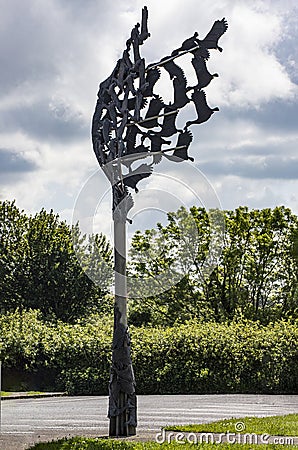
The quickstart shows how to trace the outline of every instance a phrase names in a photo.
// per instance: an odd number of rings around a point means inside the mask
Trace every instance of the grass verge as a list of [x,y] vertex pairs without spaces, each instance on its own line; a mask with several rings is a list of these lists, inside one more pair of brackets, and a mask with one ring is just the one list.
[[[170,443],[159,444],[155,442],[127,442],[119,440],[111,440],[95,438],[96,439],[91,439],[76,437],[78,438],[64,439],[47,443],[39,443],[29,449],[34,450],[74,450],[72,449],[81,450],[162,450],[176,450],[181,449],[181,443],[174,442]],[[218,449],[219,445],[223,447],[226,450],[260,450],[260,445],[254,444],[211,444],[203,443],[196,446],[197,448],[201,448],[205,450]],[[288,445],[280,445],[268,444],[261,447],[261,449],[265,447],[269,449],[280,450],[291,449],[293,450],[294,446]],[[188,450],[193,450],[194,445],[186,442],[183,446],[183,449]]]
[[[37,391],[28,391],[24,392],[18,392],[18,394],[22,394],[26,395],[25,394],[29,396],[32,395],[38,395],[43,394],[43,392]],[[3,397],[7,397],[11,396],[16,393],[15,392],[1,391],[1,396]]]
[[204,424],[193,424],[181,426],[168,426],[164,428],[167,430],[189,432],[202,432],[225,433],[229,432],[234,433],[244,433],[267,434],[273,436],[298,436],[298,414],[291,414],[283,416],[276,416],[257,418],[259,417],[250,417],[227,419]]

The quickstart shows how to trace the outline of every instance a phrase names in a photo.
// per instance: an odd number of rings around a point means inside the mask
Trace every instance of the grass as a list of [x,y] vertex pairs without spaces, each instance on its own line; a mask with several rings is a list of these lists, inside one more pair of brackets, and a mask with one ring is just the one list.
[[[169,426],[164,429],[168,430],[190,432],[239,433],[252,433],[262,435],[266,434],[272,436],[298,436],[298,414],[291,414],[284,416],[275,416],[259,418],[255,417],[247,417],[239,419],[228,419],[207,424],[201,424],[181,426]],[[36,450],[142,450],[181,450],[181,442],[166,442],[162,444],[155,442],[132,442],[120,440],[95,438],[90,438],[77,437],[69,439],[65,438],[60,440],[44,443],[39,443],[29,448]],[[205,450],[216,450],[219,446],[226,450],[260,450],[260,444],[229,444],[223,443],[219,444],[204,443],[195,445],[196,447]],[[268,444],[263,444],[261,448],[276,450],[288,450],[298,448],[298,445]],[[188,450],[193,450],[194,444],[187,441],[183,443],[183,449]]]
[[179,426],[168,426],[164,428],[167,430],[190,432],[205,432],[224,433],[229,432],[233,433],[235,432],[244,433],[267,434],[273,436],[298,436],[298,414],[289,414],[291,415],[264,417],[260,418],[254,417],[249,417],[228,419],[204,424],[198,424]]
[[[155,442],[130,442],[118,440],[111,440],[95,438],[91,439],[76,437],[78,438],[66,439],[66,438],[58,441],[54,441],[47,443],[39,443],[29,449],[38,450],[74,450],[72,449],[81,450],[176,450],[181,449],[181,443],[174,442],[170,443],[159,444]],[[252,444],[205,444],[199,444],[195,447],[205,450],[214,450],[218,449],[219,445],[225,449],[223,450],[260,450],[260,445]],[[268,444],[261,447],[261,449],[266,448],[274,450],[293,450],[297,446]],[[186,442],[183,446],[183,449],[188,450],[193,450],[194,445]]]
[[[31,395],[43,394],[43,392],[37,391],[25,391],[27,392],[22,392],[22,393],[30,396]],[[4,397],[10,396],[15,393],[14,392],[2,391],[1,391],[1,396]]]
[[1,391],[1,395],[2,397],[11,395],[11,393],[9,392]]

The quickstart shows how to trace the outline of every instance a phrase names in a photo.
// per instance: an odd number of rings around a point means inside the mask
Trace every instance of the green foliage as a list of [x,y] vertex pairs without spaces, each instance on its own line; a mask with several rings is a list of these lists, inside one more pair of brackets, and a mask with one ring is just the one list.
[[170,426],[165,427],[166,430],[171,430],[189,432],[201,432],[224,433],[230,432],[231,433],[240,432],[237,428],[237,424],[241,423],[242,426],[241,433],[253,433],[261,435],[266,434],[272,436],[298,436],[298,414],[290,414],[285,416],[257,417],[250,417],[226,419],[205,424],[197,424]]
[[[189,213],[185,208],[181,208],[175,213],[168,213],[168,224],[164,228],[159,222],[156,229],[147,230],[143,233],[138,232],[134,235],[130,252],[129,267],[129,273],[132,280],[129,292],[130,299],[129,310],[130,322],[138,326],[145,324],[152,326],[161,325],[169,326],[177,322],[184,322],[192,318],[204,320],[209,320],[213,318],[213,312],[210,306],[194,282],[194,277],[200,273],[207,261],[207,252],[211,238],[210,227],[210,219],[212,222],[212,213],[208,215],[205,209],[193,207]],[[152,292],[159,292],[153,296]]]
[[[112,274],[111,267],[111,249],[105,237],[101,235],[93,235],[87,240],[80,232],[78,226],[70,227],[52,212],[48,213],[44,210],[30,218],[18,210],[14,203],[6,202],[0,202],[0,288],[1,312],[12,311],[17,308],[24,309],[37,309],[41,311],[45,319],[59,319],[70,322],[89,313],[93,310],[105,312],[110,309],[110,300],[106,295]],[[75,241],[77,251],[84,255],[85,265],[92,266],[93,272],[97,271],[99,278],[96,286],[84,272],[78,261],[73,245]]]
[[[193,319],[224,321],[234,319],[240,312],[248,319],[259,320],[264,323],[289,317],[298,317],[298,221],[288,208],[278,207],[273,209],[249,210],[245,207],[240,207],[233,211],[226,211],[222,217],[219,211],[206,212],[203,208],[192,207],[189,212],[184,208],[180,208],[177,212],[168,214],[168,223],[165,227],[158,223],[156,229],[136,233],[132,241],[132,248],[130,254],[130,273],[136,282],[131,285],[130,319],[135,325],[154,324],[167,326]],[[215,262],[213,272],[207,276],[205,269],[210,263]],[[144,282],[147,289],[141,289],[140,279]],[[158,294],[152,295],[158,289],[158,283],[161,288]],[[222,245],[222,254],[217,253]],[[169,282],[176,285],[170,287]]]
[[[282,322],[264,327],[257,323],[242,321],[238,323],[225,324],[209,323],[202,324],[193,322],[183,325],[165,329],[150,329],[132,330],[134,362],[139,389],[143,393],[190,393],[251,392],[292,392],[297,389],[298,382],[297,345],[297,325],[292,325],[287,322]],[[136,330],[139,339],[133,337]],[[143,345],[146,356],[143,360]]]
[[[85,320],[79,320],[73,325],[59,321],[55,324],[44,323],[41,319],[42,315],[35,310],[21,312],[17,311],[0,316],[0,356],[3,366],[3,376],[16,368],[24,375],[29,374],[43,374],[36,377],[38,383],[42,383],[45,375],[48,380],[54,380],[55,390],[66,390],[70,393],[76,392],[83,393],[89,392],[106,393],[106,387],[110,363],[112,332],[112,325],[110,320],[96,316],[91,316]],[[47,388],[48,386],[43,384],[35,387]],[[92,377],[96,379],[96,384],[92,383]]]
[[[166,328],[131,328],[133,362],[136,378],[138,392],[143,394],[198,393],[297,393],[298,379],[298,322],[282,321],[266,326],[242,319],[238,322],[226,323],[201,323],[193,321],[185,324]],[[59,321],[55,326],[41,321],[36,311],[20,312],[16,311],[0,317],[0,358],[3,362],[3,374],[17,367],[21,373],[37,374],[45,372],[55,379],[55,389],[75,394],[106,394],[111,357],[112,321],[94,316],[71,325]]]

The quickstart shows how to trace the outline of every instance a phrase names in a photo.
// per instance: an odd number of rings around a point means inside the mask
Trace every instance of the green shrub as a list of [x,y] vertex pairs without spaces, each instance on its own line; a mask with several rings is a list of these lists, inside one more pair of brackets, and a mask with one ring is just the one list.
[[[297,393],[298,379],[298,322],[282,321],[263,326],[258,323],[243,320],[227,324],[190,322],[183,325],[166,328],[131,328],[133,363],[136,377],[138,393],[232,393],[236,392],[251,393]],[[46,381],[59,390],[65,390],[71,394],[107,394],[111,353],[112,331],[112,320],[95,316],[80,321],[72,325],[59,322],[55,325],[43,323],[37,311],[17,312],[0,316],[0,357],[3,364],[4,386],[5,390],[5,373],[15,370],[24,377],[32,376],[35,385],[29,383],[30,389],[39,389],[38,378],[43,380],[43,389]]]

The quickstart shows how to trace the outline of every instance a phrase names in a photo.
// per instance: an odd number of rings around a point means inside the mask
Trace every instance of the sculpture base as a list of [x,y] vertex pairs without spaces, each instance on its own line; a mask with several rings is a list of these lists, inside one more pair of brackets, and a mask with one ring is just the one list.
[[[116,416],[110,417],[109,434],[110,437],[125,437],[132,436],[136,435],[136,427],[131,425],[127,424],[128,420],[128,413],[129,412],[125,411],[120,414]],[[119,397],[118,406],[121,410],[127,403],[127,394],[120,392]]]

